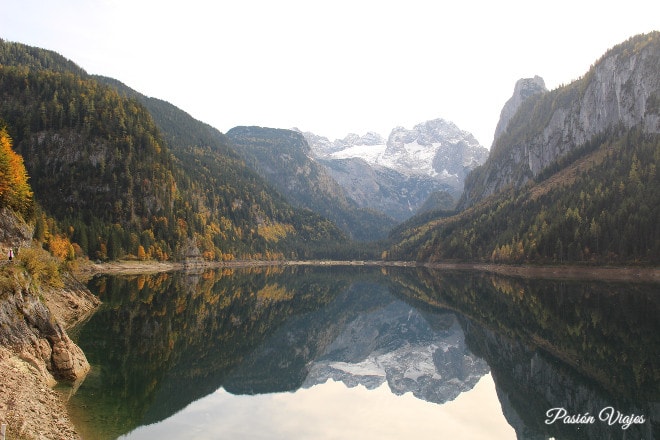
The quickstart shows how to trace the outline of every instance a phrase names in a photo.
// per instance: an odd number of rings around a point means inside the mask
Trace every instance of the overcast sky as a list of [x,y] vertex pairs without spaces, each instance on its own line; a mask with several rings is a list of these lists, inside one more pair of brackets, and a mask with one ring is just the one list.
[[541,75],[551,89],[580,77],[608,49],[634,35],[660,29],[660,4],[657,0],[595,1],[563,0],[544,2],[503,0],[401,1],[334,0],[330,1],[296,0],[169,1],[156,0],[0,0],[0,38],[54,50],[77,63],[90,73],[113,77],[146,95],[164,99],[224,132],[237,125],[256,125],[283,128],[297,127],[332,139],[374,131],[386,137],[394,126],[410,127],[430,119],[444,118],[473,133],[483,145],[489,148],[501,109],[519,78]]

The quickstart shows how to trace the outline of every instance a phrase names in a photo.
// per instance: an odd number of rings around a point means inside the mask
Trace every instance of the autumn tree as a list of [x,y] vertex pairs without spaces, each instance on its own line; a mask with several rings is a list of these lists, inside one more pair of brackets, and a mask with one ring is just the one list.
[[5,127],[0,127],[0,207],[7,207],[27,217],[31,215],[33,206],[32,198],[33,194],[28,181],[28,176],[21,156],[14,152],[12,148],[12,141]]

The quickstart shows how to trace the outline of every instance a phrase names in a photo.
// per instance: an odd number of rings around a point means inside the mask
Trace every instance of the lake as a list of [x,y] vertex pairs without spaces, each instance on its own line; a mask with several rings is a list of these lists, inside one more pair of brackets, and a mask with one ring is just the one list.
[[70,414],[82,437],[92,439],[353,439],[549,439],[660,439],[660,288],[659,284],[573,280],[543,280],[497,275],[487,272],[395,267],[268,267],[124,276],[100,276],[91,280],[88,287],[104,301],[95,315],[70,333],[86,354],[93,370],[68,400]]

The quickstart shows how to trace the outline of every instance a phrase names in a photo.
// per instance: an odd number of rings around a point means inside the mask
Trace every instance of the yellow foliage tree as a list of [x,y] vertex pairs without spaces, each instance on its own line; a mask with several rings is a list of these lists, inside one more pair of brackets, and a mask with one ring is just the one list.
[[28,177],[22,157],[13,151],[12,146],[12,141],[6,129],[0,127],[0,207],[8,207],[24,215],[28,214],[32,207],[32,200],[33,194],[28,182]]
[[295,232],[295,228],[289,224],[276,223],[268,225],[260,225],[258,228],[258,234],[268,241],[277,242],[288,234]]
[[137,254],[137,258],[140,260],[146,260],[147,258],[147,256],[144,247],[141,245],[138,246]]
[[68,259],[73,259],[75,256],[75,252],[73,247],[69,239],[64,236],[60,235],[55,235],[50,238],[48,245],[50,253],[54,256],[63,260]]

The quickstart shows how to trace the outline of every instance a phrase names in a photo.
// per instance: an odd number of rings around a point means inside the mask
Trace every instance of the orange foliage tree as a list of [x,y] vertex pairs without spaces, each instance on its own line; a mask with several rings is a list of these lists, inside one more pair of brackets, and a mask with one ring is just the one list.
[[68,238],[62,235],[54,235],[56,236],[51,236],[48,245],[49,245],[49,249],[52,255],[63,260],[72,260],[75,256],[75,251],[73,247]]
[[33,206],[33,194],[28,181],[28,176],[21,156],[14,152],[12,148],[12,141],[5,127],[0,127],[0,207],[7,207],[28,217],[31,214]]

